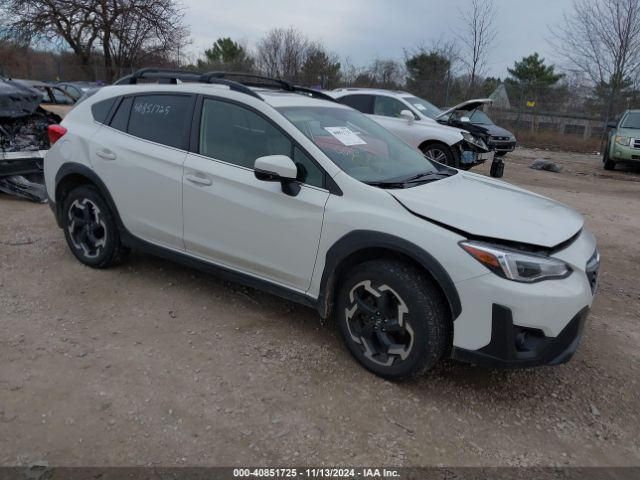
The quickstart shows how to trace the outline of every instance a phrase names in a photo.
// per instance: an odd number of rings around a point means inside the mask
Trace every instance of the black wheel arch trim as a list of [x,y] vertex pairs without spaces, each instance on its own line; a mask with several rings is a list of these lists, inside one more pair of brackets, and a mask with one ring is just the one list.
[[58,226],[62,228],[63,202],[60,195],[59,187],[62,181],[72,175],[78,175],[84,177],[99,190],[115,218],[119,230],[123,231],[126,230],[110,193],[108,189],[104,183],[94,171],[85,165],[73,162],[69,162],[62,165],[56,174],[55,181],[55,186],[54,201],[51,207],[54,213]]
[[330,247],[326,254],[324,269],[322,276],[317,308],[323,318],[328,317],[333,306],[333,295],[338,279],[336,274],[342,262],[352,255],[368,249],[383,249],[401,254],[413,260],[429,273],[438,284],[442,290],[454,320],[459,316],[462,310],[460,298],[454,283],[445,269],[429,252],[406,240],[394,235],[368,230],[355,230],[345,235]]

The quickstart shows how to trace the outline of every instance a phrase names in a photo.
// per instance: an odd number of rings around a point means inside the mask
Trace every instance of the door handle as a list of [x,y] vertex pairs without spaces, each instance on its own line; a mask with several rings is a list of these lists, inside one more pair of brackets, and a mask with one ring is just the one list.
[[118,156],[113,152],[107,149],[103,149],[105,150],[100,150],[96,151],[96,155],[97,155],[105,160],[115,160]]
[[185,177],[187,180],[191,182],[199,185],[208,186],[212,185],[212,180],[208,178],[194,174],[186,174]]

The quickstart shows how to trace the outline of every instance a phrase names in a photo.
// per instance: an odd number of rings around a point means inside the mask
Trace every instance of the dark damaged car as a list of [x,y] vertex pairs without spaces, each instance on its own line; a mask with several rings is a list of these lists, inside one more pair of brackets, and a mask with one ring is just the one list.
[[485,105],[490,104],[494,101],[488,99],[475,99],[466,101],[435,115],[434,118],[440,123],[446,125],[464,129],[477,136],[483,139],[486,144],[494,151],[496,156],[503,156],[515,149],[517,142],[513,133],[495,124],[487,114],[482,109]]
[[43,184],[42,163],[44,156],[50,145],[48,133],[48,125],[57,124],[61,120],[59,116],[40,107],[43,98],[42,93],[8,79],[0,79],[0,192],[7,194],[19,196],[33,201],[42,202],[46,201],[46,194]]

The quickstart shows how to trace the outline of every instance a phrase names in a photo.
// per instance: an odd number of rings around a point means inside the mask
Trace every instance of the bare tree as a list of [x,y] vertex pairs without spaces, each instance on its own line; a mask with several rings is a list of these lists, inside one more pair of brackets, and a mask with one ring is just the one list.
[[614,107],[621,91],[635,81],[640,71],[640,0],[574,0],[573,11],[564,14],[563,25],[551,30],[553,37],[552,44],[571,66],[585,73],[600,90],[604,89],[609,90],[605,116],[607,120],[613,115]]
[[[168,60],[179,60],[179,54],[188,41],[188,30],[182,23],[183,13],[174,0],[100,0],[101,5],[102,22],[105,26],[102,36],[103,55],[105,56],[105,66],[109,68],[107,57],[112,58],[113,68],[119,68],[118,74],[122,74],[123,69],[131,69],[138,65],[144,64],[146,59],[164,58]],[[110,2],[116,8],[112,10],[108,7]]]
[[91,55],[97,50],[102,54],[108,81],[112,80],[116,69],[129,68],[147,54],[155,56],[161,53],[165,58],[174,54],[185,45],[188,33],[184,26],[182,9],[175,0],[0,0],[0,9],[5,12],[8,36],[30,42],[42,40],[64,42],[81,60],[83,65],[89,69]]
[[406,71],[401,63],[392,59],[375,59],[366,72],[372,79],[375,86],[383,88],[400,88],[404,83],[406,75]]
[[462,32],[458,36],[462,46],[460,59],[466,67],[469,78],[468,95],[473,95],[479,79],[484,73],[490,50],[495,40],[497,33],[495,26],[496,14],[494,0],[471,0],[471,7],[465,10],[460,10],[460,17],[464,25]]
[[0,10],[4,10],[5,35],[12,38],[22,44],[28,44],[34,41],[42,40],[51,41],[62,39],[68,46],[80,59],[84,67],[88,69],[92,50],[98,38],[98,31],[94,24],[95,16],[91,9],[96,5],[93,1],[84,2],[80,1],[75,2],[60,0],[0,0]]
[[286,29],[277,28],[270,31],[259,43],[257,47],[257,57],[258,67],[267,75],[293,81],[297,80],[307,55],[308,51],[312,45],[305,35],[294,27],[290,27]]

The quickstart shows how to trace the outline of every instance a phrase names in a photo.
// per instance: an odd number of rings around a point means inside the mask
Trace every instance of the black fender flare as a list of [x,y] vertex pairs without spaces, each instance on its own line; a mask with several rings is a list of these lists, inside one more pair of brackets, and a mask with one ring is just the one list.
[[59,187],[63,180],[73,175],[79,175],[86,178],[92,184],[97,188],[106,202],[115,218],[118,227],[121,232],[126,231],[112,197],[108,189],[104,183],[92,169],[82,164],[74,162],[70,162],[62,165],[56,174],[55,181],[55,190],[53,202],[55,205],[54,214],[59,227],[62,227],[63,203],[60,197],[60,191]]
[[428,252],[422,248],[402,238],[390,234],[367,230],[355,230],[342,237],[327,251],[318,300],[318,311],[322,317],[327,317],[332,307],[333,295],[337,280],[336,274],[342,262],[353,254],[369,249],[383,249],[404,255],[414,261],[430,274],[440,287],[445,297],[454,320],[459,316],[462,310],[460,298],[454,283],[445,268]]

